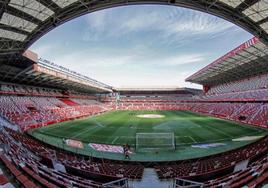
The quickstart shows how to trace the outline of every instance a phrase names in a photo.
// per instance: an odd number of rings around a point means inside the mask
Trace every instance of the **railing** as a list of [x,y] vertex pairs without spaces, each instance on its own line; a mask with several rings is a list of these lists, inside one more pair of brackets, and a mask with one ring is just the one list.
[[174,178],[173,187],[174,188],[203,188],[203,183],[192,181],[184,179],[176,178],[175,180]]
[[128,181],[128,179],[127,178],[123,178],[123,179],[116,180],[111,182],[106,183],[102,185],[104,188],[129,188]]

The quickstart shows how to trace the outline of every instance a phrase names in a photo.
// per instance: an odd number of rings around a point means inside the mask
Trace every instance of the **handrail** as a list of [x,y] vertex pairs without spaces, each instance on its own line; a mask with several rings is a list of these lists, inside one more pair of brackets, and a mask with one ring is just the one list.
[[[123,178],[118,180],[112,181],[101,185],[105,188],[126,188],[130,187],[128,185],[128,180],[127,178]],[[120,184],[121,183],[123,184]]]

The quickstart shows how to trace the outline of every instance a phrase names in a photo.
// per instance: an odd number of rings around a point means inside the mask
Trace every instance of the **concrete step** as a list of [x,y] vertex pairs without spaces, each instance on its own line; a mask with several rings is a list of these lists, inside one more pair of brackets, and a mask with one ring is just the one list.
[[141,181],[129,181],[129,186],[132,188],[172,188],[172,184],[173,182],[172,180],[166,181],[160,181],[158,178],[157,174],[153,168],[145,168],[144,171],[143,176]]

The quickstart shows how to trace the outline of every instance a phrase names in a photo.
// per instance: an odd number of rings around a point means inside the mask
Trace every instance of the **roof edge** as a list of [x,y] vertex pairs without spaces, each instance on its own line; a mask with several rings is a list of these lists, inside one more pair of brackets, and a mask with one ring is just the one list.
[[214,67],[214,66],[222,63],[226,59],[234,56],[241,51],[248,48],[253,45],[254,45],[260,41],[257,37],[254,37],[243,43],[234,49],[230,51],[224,55],[214,61],[208,65],[198,71],[192,75],[186,78],[185,81],[196,83],[199,83],[194,81],[195,77],[202,74],[207,70],[212,67]]

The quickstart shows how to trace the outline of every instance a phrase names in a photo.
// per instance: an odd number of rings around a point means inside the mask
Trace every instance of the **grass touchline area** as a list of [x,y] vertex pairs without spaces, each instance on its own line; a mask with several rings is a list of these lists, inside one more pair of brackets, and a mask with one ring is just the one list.
[[[90,117],[56,124],[40,128],[30,131],[31,134],[43,141],[51,144],[51,139],[56,143],[55,139],[59,141],[57,146],[61,148],[62,138],[79,140],[83,142],[85,146],[85,150],[92,150],[88,145],[90,143],[98,143],[112,145],[123,145],[127,143],[131,145],[132,149],[136,147],[136,133],[174,133],[176,150],[171,153],[167,150],[166,156],[164,151],[152,159],[150,152],[140,154],[136,151],[137,160],[159,160],[157,159],[167,160],[182,158],[203,156],[236,148],[249,143],[253,141],[234,142],[232,139],[239,138],[246,136],[258,136],[267,134],[267,131],[256,127],[239,124],[238,123],[202,115],[187,111],[166,111],[162,110],[138,111],[133,111],[124,110],[120,111],[112,111],[99,115]],[[191,144],[212,143],[216,142],[226,143],[225,145],[218,148],[204,149],[191,148]],[[163,143],[157,139],[152,141],[159,145]],[[141,115],[149,115],[149,118],[144,118],[145,116],[139,116]],[[112,153],[108,154],[108,158],[112,156]],[[91,151],[89,155],[95,152]],[[153,118],[154,114],[156,118]],[[107,155],[102,153],[101,155]]]

